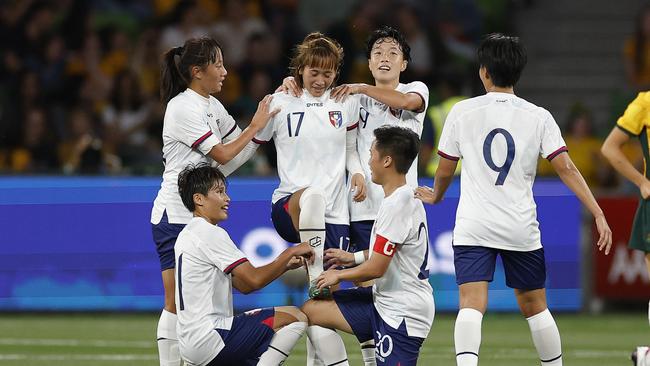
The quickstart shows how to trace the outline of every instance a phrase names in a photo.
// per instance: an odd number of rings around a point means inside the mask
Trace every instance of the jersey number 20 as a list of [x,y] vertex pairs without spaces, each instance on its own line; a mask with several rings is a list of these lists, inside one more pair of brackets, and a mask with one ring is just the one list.
[[[515,143],[513,137],[507,130],[500,128],[496,128],[487,135],[483,145],[483,155],[488,167],[499,174],[495,183],[495,185],[503,185],[508,174],[515,156]],[[506,158],[502,166],[497,166],[493,161],[491,149],[493,140],[497,134],[503,135],[505,139],[507,147],[507,153]]]

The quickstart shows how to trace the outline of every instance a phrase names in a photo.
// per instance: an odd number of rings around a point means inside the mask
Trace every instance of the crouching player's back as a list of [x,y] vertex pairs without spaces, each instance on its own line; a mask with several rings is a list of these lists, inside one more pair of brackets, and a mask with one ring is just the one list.
[[302,307],[311,324],[307,332],[319,355],[326,364],[347,364],[344,345],[332,335],[334,328],[354,334],[362,345],[369,341],[374,340],[377,365],[416,365],[421,346],[430,331],[434,316],[434,303],[427,269],[428,239],[426,214],[422,203],[414,197],[414,189],[406,183],[406,174],[418,151],[419,139],[414,131],[394,126],[383,126],[374,131],[375,139],[370,150],[369,163],[372,181],[382,186],[385,194],[371,232],[370,251],[351,253],[329,248],[324,255],[329,265],[351,267],[343,270],[329,270],[322,273],[317,282],[319,288],[333,285],[341,281],[361,282],[375,279],[373,287],[334,291],[333,300],[310,300]]
[[180,354],[188,365],[278,365],[283,362],[305,330],[307,318],[301,311],[292,306],[258,309],[235,316],[233,312],[232,287],[247,294],[263,287],[289,269],[301,266],[302,260],[296,256],[312,257],[313,253],[308,244],[304,243],[288,248],[272,262],[262,267],[254,268],[233,242],[226,231],[216,225],[227,218],[230,200],[227,194],[225,176],[216,168],[204,164],[196,166],[189,166],[180,173],[178,185],[182,201],[194,216],[181,232],[175,244],[176,266],[176,297]]

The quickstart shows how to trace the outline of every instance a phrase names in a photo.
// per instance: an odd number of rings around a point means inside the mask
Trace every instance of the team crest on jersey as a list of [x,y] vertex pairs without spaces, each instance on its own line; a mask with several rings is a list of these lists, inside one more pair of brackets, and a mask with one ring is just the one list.
[[342,115],[341,111],[329,111],[329,118],[330,122],[335,128],[339,128],[341,127],[343,122]]

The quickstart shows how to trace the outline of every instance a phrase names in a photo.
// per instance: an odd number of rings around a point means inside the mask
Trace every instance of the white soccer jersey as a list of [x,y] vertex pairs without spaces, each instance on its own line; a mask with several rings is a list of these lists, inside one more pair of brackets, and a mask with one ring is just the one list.
[[[428,228],[425,210],[421,201],[414,198],[414,188],[405,184],[383,199],[371,233],[371,243],[381,242],[380,237],[389,241],[380,250],[393,257],[385,274],[376,280],[373,286],[373,295],[375,307],[382,318],[387,324],[396,329],[405,321],[408,336],[426,338],[433,322],[435,310],[432,288],[429,283],[429,275],[426,269],[428,254]],[[372,249],[368,252],[370,256],[377,255]]]
[[[429,92],[428,88],[423,82],[414,82],[406,84],[399,84],[395,90],[404,93],[415,93],[421,96],[424,102],[423,112],[417,112],[405,110],[396,110],[366,95],[360,95],[360,113],[357,142],[357,147],[366,180],[367,196],[363,202],[353,202],[353,194],[349,194],[350,221],[374,220],[384,196],[384,192],[381,186],[372,182],[369,164],[370,154],[370,148],[374,139],[373,131],[377,128],[384,125],[393,125],[411,129],[421,136],[425,116],[428,104]],[[418,161],[417,156],[407,174],[407,183],[414,188],[418,186],[418,177],[417,173]]]
[[567,149],[556,122],[548,111],[512,94],[491,92],[485,95],[458,102],[450,111],[441,134],[438,154],[449,159],[463,158],[461,173],[461,192],[457,212],[453,241],[454,245],[471,245],[518,251],[529,251],[541,248],[540,233],[536,216],[536,207],[532,190],[539,155],[550,160]]
[[270,109],[281,108],[281,110],[253,140],[258,143],[263,143],[273,139],[276,147],[280,184],[273,194],[272,199],[274,203],[280,199],[306,187],[319,187],[325,191],[326,205],[325,223],[334,224],[349,224],[346,185],[346,134],[356,129],[359,116],[359,106],[357,97],[346,98],[345,102],[339,103],[330,98],[330,90],[317,99],[304,90],[301,97],[295,97],[281,93],[274,94]]
[[151,217],[151,224],[158,224],[166,209],[169,223],[180,224],[186,224],[192,217],[192,213],[187,210],[183,204],[178,191],[177,180],[179,174],[187,165],[213,161],[205,155],[216,145],[233,137],[238,134],[239,130],[235,121],[228,113],[222,104],[214,97],[205,98],[189,88],[170,100],[165,111],[163,130],[163,159],[165,167],[161,187],[154,202]]
[[232,285],[231,271],[238,265],[246,261],[245,255],[238,249],[225,230],[199,217],[194,217],[180,233],[175,245],[176,273],[175,297],[177,306],[179,347],[182,358],[193,365],[203,365],[214,359],[224,346],[224,342],[215,328],[230,330],[233,320]]

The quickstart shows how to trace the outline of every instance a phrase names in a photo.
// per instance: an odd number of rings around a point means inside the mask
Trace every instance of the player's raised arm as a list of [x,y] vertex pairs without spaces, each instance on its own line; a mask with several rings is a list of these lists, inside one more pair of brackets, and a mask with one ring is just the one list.
[[560,153],[551,160],[551,164],[561,179],[576,195],[580,201],[584,204],[594,217],[599,235],[599,239],[597,245],[600,251],[605,250],[605,254],[609,254],[612,242],[612,233],[609,227],[602,209],[600,208],[586,182],[579,171],[574,164],[567,153]]
[[381,102],[394,109],[407,110],[418,112],[422,112],[425,106],[425,102],[422,96],[415,92],[409,92],[405,93],[395,90],[388,89],[361,83],[359,84],[343,84],[334,88],[331,94],[331,98],[334,98],[337,102],[345,100],[349,95],[360,94],[364,94],[376,100]]

